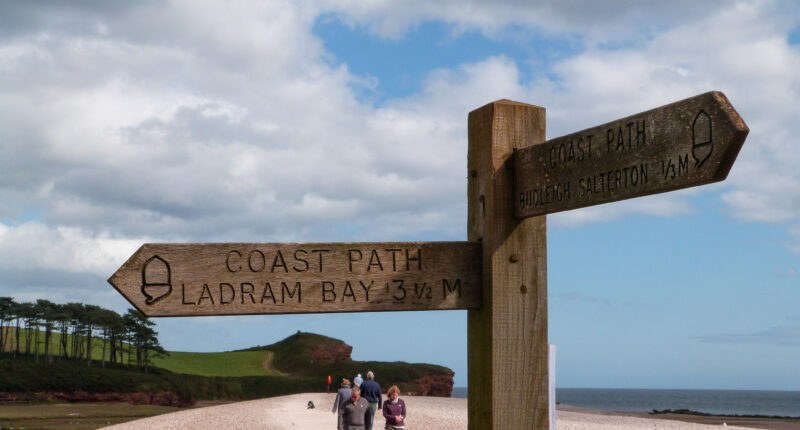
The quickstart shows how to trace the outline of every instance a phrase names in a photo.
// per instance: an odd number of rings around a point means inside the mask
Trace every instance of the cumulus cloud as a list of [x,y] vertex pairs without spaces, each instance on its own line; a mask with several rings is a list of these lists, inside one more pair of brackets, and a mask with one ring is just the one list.
[[[2,144],[0,191],[0,219],[6,220],[0,240],[2,294],[26,295],[44,288],[76,284],[71,274],[82,273],[89,284],[104,280],[144,241],[242,241],[375,240],[456,239],[465,233],[466,112],[487,97],[504,93],[504,87],[484,84],[493,73],[516,74],[514,62],[499,58],[432,75],[424,93],[377,108],[359,103],[351,87],[357,81],[344,66],[328,65],[320,41],[311,34],[315,12],[291,4],[274,2],[251,9],[249,4],[174,3],[165,6],[145,3],[129,9],[97,10],[82,16],[83,3],[71,8],[14,7],[14,16],[27,23],[0,32],[0,140]],[[453,97],[465,89],[474,89],[469,96]],[[74,287],[71,292],[86,297],[86,291]],[[457,85],[446,81],[458,74]]]
[[683,22],[693,22],[704,18],[714,11],[730,7],[735,1],[723,1],[699,3],[688,0],[681,0],[669,2],[628,0],[611,2],[591,2],[576,0],[561,1],[553,0],[532,2],[521,0],[511,0],[500,2],[485,2],[470,0],[456,3],[444,0],[429,1],[422,5],[395,0],[375,0],[366,2],[354,0],[332,0],[324,3],[327,13],[335,13],[351,25],[364,27],[376,35],[389,38],[400,38],[410,28],[418,25],[424,20],[440,20],[450,23],[456,32],[477,30],[495,37],[511,26],[526,27],[557,34],[571,33],[585,39],[588,44],[628,42],[638,37],[647,37],[664,28]]
[[141,244],[150,241],[148,237],[115,237],[105,233],[99,233],[77,227],[49,226],[37,221],[31,221],[10,227],[0,223],[0,295],[11,295],[21,301],[33,301],[44,298],[62,303],[79,300],[86,300],[92,303],[112,306],[119,303],[118,294],[111,288],[98,288]]
[[618,202],[612,205],[601,205],[549,215],[549,220],[552,220],[552,224],[559,227],[575,228],[586,224],[623,219],[631,214],[643,214],[657,216],[675,217],[696,212],[686,196],[694,193],[685,191],[661,195],[642,197]]
[[[15,3],[0,19],[0,216],[4,223],[0,252],[8,260],[44,271],[47,285],[76,272],[104,280],[143,241],[281,241],[463,239],[466,229],[466,116],[469,111],[495,99],[510,98],[548,107],[548,137],[554,137],[712,89],[724,90],[753,130],[725,187],[723,197],[734,215],[743,219],[800,225],[800,153],[792,150],[799,126],[792,116],[798,109],[800,51],[786,39],[794,22],[769,3],[624,2],[576,7],[575,2],[507,2],[502,4],[431,2],[419,8],[393,1],[317,3],[181,2],[116,5],[88,1],[42,5]],[[516,26],[585,40],[583,51],[549,66],[548,73],[528,81],[520,71],[519,60],[500,55],[429,73],[421,92],[375,106],[358,100],[365,83],[344,64],[331,64],[323,43],[312,32],[314,23],[328,15],[387,37],[401,37],[406,30],[428,19],[451,23],[455,32],[474,29],[499,38],[503,29]],[[623,217],[634,212],[674,217],[692,212],[692,190],[586,209],[553,217],[554,225],[571,226]],[[10,263],[0,266],[7,292],[30,279]]]
[[[119,231],[127,235],[148,234],[165,238],[246,239],[290,236],[318,224],[320,230],[361,217],[390,219],[391,213],[407,219],[436,217],[453,208],[426,209],[459,182],[448,162],[461,132],[438,118],[427,120],[401,109],[377,112],[356,102],[349,85],[354,78],[342,67],[330,67],[322,57],[321,43],[310,32],[313,15],[290,4],[273,3],[252,9],[244,3],[229,5],[207,3],[200,7],[144,5],[120,17],[108,13],[97,16],[105,31],[79,33],[63,26],[22,28],[2,48],[9,77],[0,104],[5,114],[2,126],[12,157],[6,158],[12,180],[4,190],[10,196],[22,186],[30,188],[28,205],[41,208],[50,224],[88,227],[95,231]],[[48,21],[38,9],[32,9],[30,22]],[[48,12],[55,19],[62,11],[57,8]],[[31,165],[52,167],[31,172]]]
[[141,237],[120,239],[71,227],[50,227],[38,222],[29,222],[12,228],[0,224],[0,267],[6,270],[18,269],[56,269],[81,273],[89,272],[101,276],[115,269],[121,258],[128,256],[137,249],[145,238]]
[[[548,106],[548,127],[554,131],[550,136],[558,136],[575,130],[574,123],[584,123],[587,127],[713,89],[724,91],[752,130],[729,177],[722,186],[708,187],[694,192],[721,191],[732,216],[749,221],[784,223],[791,228],[800,222],[800,172],[794,167],[800,163],[800,153],[796,149],[800,126],[793,118],[800,106],[800,76],[795,71],[800,69],[800,49],[788,42],[787,35],[795,22],[777,14],[771,2],[738,3],[710,14],[702,20],[683,23],[657,34],[640,46],[616,49],[593,48],[557,63],[553,68],[558,79],[531,85],[532,100],[552,99]],[[676,215],[691,212],[690,203],[678,196],[671,194],[644,201],[631,202],[628,207],[599,207],[557,216],[556,221],[573,224],[582,219],[600,219],[632,212],[645,212]]]

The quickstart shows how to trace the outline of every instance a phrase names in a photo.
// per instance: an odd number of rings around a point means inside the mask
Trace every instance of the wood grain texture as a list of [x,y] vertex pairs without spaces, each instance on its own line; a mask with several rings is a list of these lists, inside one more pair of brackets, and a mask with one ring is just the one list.
[[535,216],[722,181],[726,178],[748,133],[749,129],[722,92],[710,92],[558,138],[518,151],[514,154],[515,212],[517,217]]
[[514,217],[511,157],[514,151],[543,142],[545,135],[545,112],[543,108],[501,99],[469,113],[468,198],[468,239],[483,244],[483,275],[482,308],[468,311],[469,430],[548,429],[548,379],[546,223],[545,216],[519,220]]
[[398,243],[219,243],[197,244],[144,244],[108,281],[139,310],[149,316],[181,316],[430,310],[480,308],[481,278],[481,244],[466,242],[402,242]]

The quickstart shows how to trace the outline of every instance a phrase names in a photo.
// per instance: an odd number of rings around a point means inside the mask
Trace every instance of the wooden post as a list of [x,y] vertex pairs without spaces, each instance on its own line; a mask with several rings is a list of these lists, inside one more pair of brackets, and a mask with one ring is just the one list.
[[468,240],[482,242],[483,285],[481,309],[468,311],[468,382],[469,430],[548,429],[548,362],[546,265],[546,217],[540,216],[519,220],[514,217],[514,187],[511,157],[514,150],[545,142],[545,108],[500,99],[469,113],[468,128],[469,149],[468,156]]

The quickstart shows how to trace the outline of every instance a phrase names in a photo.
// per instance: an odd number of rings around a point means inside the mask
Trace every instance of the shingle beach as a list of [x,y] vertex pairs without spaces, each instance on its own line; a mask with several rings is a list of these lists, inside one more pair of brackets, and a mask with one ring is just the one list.
[[[306,393],[187,410],[133,421],[105,428],[116,430],[165,429],[181,429],[202,430],[233,429],[296,430],[300,429],[321,430],[336,428],[336,416],[331,411],[334,394]],[[467,399],[404,396],[408,411],[407,430],[467,430]],[[558,410],[556,422],[558,430],[671,429],[702,429],[721,428],[721,425],[702,425],[670,420],[580,412],[572,410]],[[385,421],[380,415],[375,418],[375,429],[382,429]],[[315,408],[308,409],[308,401],[314,402]],[[744,429],[744,427],[727,426],[726,429]]]

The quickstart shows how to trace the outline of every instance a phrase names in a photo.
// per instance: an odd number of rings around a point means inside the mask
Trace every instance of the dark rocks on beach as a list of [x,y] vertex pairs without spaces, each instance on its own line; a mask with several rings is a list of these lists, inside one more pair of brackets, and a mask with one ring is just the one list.
[[689,409],[670,409],[658,410],[655,409],[649,414],[654,415],[667,414],[700,416],[709,417],[722,417],[745,418],[768,419],[791,419],[795,420],[800,419],[800,416],[779,416],[771,415],[749,414],[714,414],[691,410]]

